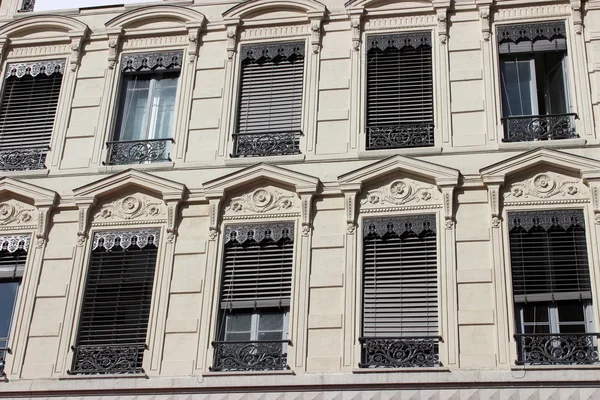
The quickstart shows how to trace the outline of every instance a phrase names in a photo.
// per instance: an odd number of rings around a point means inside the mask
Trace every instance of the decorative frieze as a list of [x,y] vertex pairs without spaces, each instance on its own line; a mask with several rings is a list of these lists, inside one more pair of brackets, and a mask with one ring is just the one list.
[[172,47],[180,47],[188,44],[188,35],[167,35],[163,36],[141,37],[125,38],[122,45],[123,50],[129,50],[153,48]]
[[135,244],[140,248],[142,248],[149,244],[153,244],[158,246],[159,242],[160,232],[160,228],[153,228],[149,229],[122,230],[94,232],[92,251],[99,247],[102,247],[107,250],[111,249],[116,245],[120,246],[121,248],[126,249]]
[[384,18],[370,18],[365,21],[364,28],[365,31],[373,31],[380,30],[397,29],[421,27],[432,27],[437,25],[437,16],[433,14],[429,15],[420,15],[400,16]]
[[308,35],[310,31],[308,24],[300,24],[296,25],[277,26],[267,27],[245,28],[240,33],[240,41],[247,41],[263,39],[280,38]]
[[25,58],[46,56],[51,55],[64,55],[69,54],[71,48],[71,44],[57,44],[53,45],[46,45],[27,47],[11,47],[8,53],[8,58],[11,59]]
[[261,214],[269,212],[278,213],[284,213],[297,212],[299,207],[299,198],[297,194],[281,190],[274,187],[258,188],[250,193],[244,194],[240,196],[234,197],[230,200],[224,211],[226,215],[253,214]]
[[566,4],[550,4],[546,5],[542,5],[538,6],[501,8],[496,11],[494,15],[494,21],[500,21],[519,20],[537,18],[544,18],[562,16],[567,16],[571,14],[570,5]]
[[130,195],[118,200],[102,205],[98,211],[94,214],[94,224],[108,221],[123,220],[146,219],[155,220],[166,219],[166,214],[165,205],[163,201],[143,195]]
[[361,209],[378,208],[384,208],[403,205],[411,203],[430,204],[439,199],[439,190],[432,185],[423,184],[413,180],[406,178],[393,181],[389,184],[368,191],[361,197],[360,204]]
[[512,183],[504,194],[505,204],[509,205],[513,203],[526,202],[534,200],[568,200],[566,201],[579,199],[583,201],[587,201],[587,188],[581,181],[581,179],[567,177],[551,172],[544,172],[522,181]]

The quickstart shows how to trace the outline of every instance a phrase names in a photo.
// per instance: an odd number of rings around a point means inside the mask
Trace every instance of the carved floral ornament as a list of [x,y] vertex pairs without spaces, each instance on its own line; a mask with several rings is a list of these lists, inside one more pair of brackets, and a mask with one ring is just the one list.
[[538,199],[547,199],[556,198],[556,200],[567,200],[579,198],[579,195],[587,195],[587,188],[582,184],[581,179],[565,177],[551,172],[537,174],[531,178],[511,184],[504,196],[505,202],[511,202],[528,201]]
[[225,208],[225,214],[257,213],[259,214],[271,211],[288,213],[293,211],[297,212],[299,205],[299,199],[297,195],[292,193],[287,193],[274,188],[259,188],[250,193],[245,194],[231,199],[229,203]]
[[438,200],[438,190],[431,185],[424,185],[409,179],[400,179],[394,181],[387,185],[367,191],[360,202],[361,208],[385,207],[400,206],[409,203],[429,204],[434,200]]
[[157,219],[166,219],[166,213],[164,201],[142,195],[131,195],[110,203],[102,205],[99,210],[94,216],[94,221],[102,221],[118,219],[126,220],[130,220],[138,218]]
[[13,203],[5,202],[0,204],[0,226],[11,225],[30,225],[35,224],[36,220],[35,216],[36,210],[34,207],[28,207],[24,206],[19,203]]

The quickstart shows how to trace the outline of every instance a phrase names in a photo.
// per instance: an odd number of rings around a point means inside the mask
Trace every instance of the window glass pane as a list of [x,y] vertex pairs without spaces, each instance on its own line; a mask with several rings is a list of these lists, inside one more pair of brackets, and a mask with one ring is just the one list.
[[259,321],[259,332],[270,331],[282,331],[283,327],[284,313],[261,313]]
[[231,314],[227,315],[226,328],[227,332],[251,332],[251,326],[252,314],[248,313],[237,313],[235,314]]
[[156,80],[152,98],[152,113],[150,121],[150,125],[149,139],[163,139],[172,137],[173,120],[178,77],[168,77]]
[[586,328],[584,324],[576,324],[574,325],[560,325],[560,333],[584,333],[586,332]]
[[547,91],[546,100],[546,105],[547,113],[552,114],[568,113],[565,87],[563,65],[563,59],[565,56],[565,52],[545,52],[539,55],[543,57],[543,70],[544,74],[543,79],[545,83]]
[[503,110],[504,116],[532,115],[535,107],[532,103],[532,94],[531,89],[533,76],[531,70],[531,60],[527,59],[523,60],[516,57],[509,59],[505,59],[501,61],[501,82],[502,88]]
[[259,340],[269,340],[274,341],[283,340],[283,336],[281,331],[274,331],[272,332],[259,332],[258,339]]
[[548,305],[525,305],[523,308],[523,322],[528,323],[548,323],[549,321]]
[[17,293],[19,285],[19,282],[14,281],[12,282],[0,282],[0,347],[6,347],[11,322]]
[[560,323],[565,322],[584,322],[585,320],[584,308],[583,303],[579,302],[561,302],[557,304],[559,320]]
[[548,325],[541,325],[537,324],[539,325],[525,325],[524,328],[524,333],[528,334],[539,333],[541,334],[546,333],[550,333],[550,326]]
[[249,341],[251,340],[251,336],[250,332],[237,332],[233,333],[231,332],[227,332],[225,336],[225,341]]
[[148,100],[150,85],[150,76],[135,76],[131,77],[126,77],[123,86],[123,94],[120,106],[121,124],[120,132],[117,139],[123,141],[128,140],[142,140],[146,138],[147,123],[148,117]]

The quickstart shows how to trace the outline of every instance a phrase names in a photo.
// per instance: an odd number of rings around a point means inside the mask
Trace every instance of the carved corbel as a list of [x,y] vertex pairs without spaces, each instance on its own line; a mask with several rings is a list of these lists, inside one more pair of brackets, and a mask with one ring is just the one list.
[[440,9],[436,9],[437,18],[438,24],[438,37],[441,44],[446,44],[448,35],[447,28],[447,8],[442,8]]
[[582,7],[582,1],[580,0],[571,0],[570,2],[572,11],[572,15],[574,27],[576,34],[581,34],[583,30]]
[[301,217],[302,235],[307,236],[310,234],[312,226],[311,225],[312,201],[313,197],[313,193],[300,193],[301,203]]
[[78,223],[77,242],[77,246],[82,247],[85,243],[86,239],[88,235],[88,230],[89,222],[91,211],[93,207],[93,203],[87,203],[79,205]]
[[310,19],[311,29],[311,44],[313,53],[316,54],[318,53],[320,48],[321,26],[321,22],[322,22],[321,18]]
[[120,42],[122,32],[119,30],[108,34],[109,39],[108,42],[109,49],[108,60],[108,68],[113,70],[117,62],[119,42]]
[[69,61],[71,71],[75,72],[80,64],[81,60],[83,44],[87,36],[87,30],[83,32],[78,32],[70,35],[71,39],[70,49],[71,51]]
[[347,234],[352,235],[355,233],[357,224],[356,221],[356,199],[358,191],[353,189],[352,191],[344,191],[345,202],[346,224],[346,228]]
[[197,55],[198,45],[199,33],[199,29],[190,29],[188,32],[188,50],[187,48],[189,62],[191,63],[195,62]]
[[175,200],[171,201],[167,201],[167,243],[172,244],[177,236],[177,232],[176,225],[177,221],[178,209],[180,204],[180,200]]
[[239,24],[239,20],[234,20],[232,21],[226,22],[227,46],[227,56],[228,60],[232,60],[236,51],[237,41],[237,37]]
[[454,185],[450,185],[446,186],[441,187],[442,192],[444,213],[445,225],[447,229],[452,229],[454,226]]
[[480,18],[481,22],[482,36],[485,41],[489,41],[491,36],[491,30],[490,9],[490,5],[486,6],[481,6],[479,9]]
[[492,177],[490,178],[484,178],[484,182],[487,186],[491,215],[491,224],[493,228],[499,228],[501,224],[500,205],[500,191],[501,187],[504,182],[504,177]]
[[37,241],[37,247],[39,248],[43,247],[46,241],[48,236],[48,232],[49,224],[52,208],[53,207],[38,207],[38,221],[36,237]]
[[209,201],[209,239],[213,242],[218,236],[218,217],[219,215],[221,198],[210,198]]
[[361,21],[363,13],[363,9],[359,10],[350,12],[350,19],[352,35],[352,47],[354,51],[359,51],[360,47],[361,39]]

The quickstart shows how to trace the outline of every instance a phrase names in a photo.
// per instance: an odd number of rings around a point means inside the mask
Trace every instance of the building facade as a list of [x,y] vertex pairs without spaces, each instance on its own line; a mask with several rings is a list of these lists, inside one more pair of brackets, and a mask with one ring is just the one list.
[[0,398],[192,399],[494,399],[600,399],[598,340],[600,329],[600,124],[600,1],[433,0],[287,0],[179,0],[38,12],[30,0],[0,1],[0,56],[3,76],[0,104],[0,361]]

